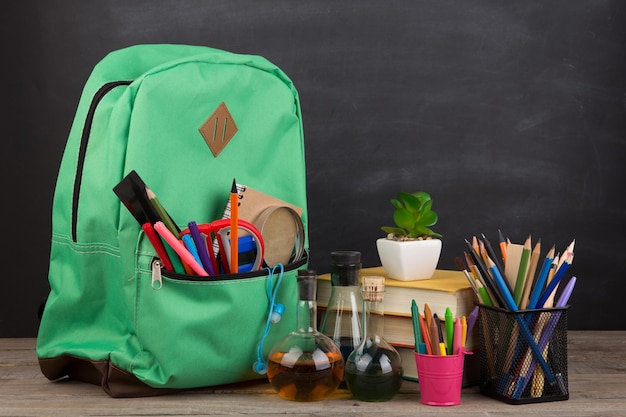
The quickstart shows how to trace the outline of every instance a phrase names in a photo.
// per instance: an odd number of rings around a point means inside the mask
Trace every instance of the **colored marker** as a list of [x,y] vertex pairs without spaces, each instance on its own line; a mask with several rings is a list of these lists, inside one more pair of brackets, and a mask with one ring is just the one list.
[[216,275],[213,267],[213,263],[210,258],[207,245],[205,240],[199,230],[196,221],[189,221],[188,226],[190,233],[199,255],[201,263],[204,269],[211,275]]
[[170,259],[162,242],[149,222],[147,222],[142,225],[142,228],[155,250],[158,256],[163,263],[164,268],[169,271],[174,271],[174,268]]
[[196,261],[196,262],[201,263],[201,260],[199,256],[198,251],[195,245],[191,236],[186,234],[182,236],[183,243],[187,249],[192,255]]
[[196,274],[203,276],[208,276],[207,272],[202,267],[195,259],[193,256],[184,246],[169,230],[160,220],[154,224],[154,228],[180,257],[182,261],[191,267]]
[[455,326],[454,319],[451,311],[448,306],[445,311],[444,322],[445,320],[446,338],[446,344],[447,342],[446,351],[450,356],[453,352],[454,327]]

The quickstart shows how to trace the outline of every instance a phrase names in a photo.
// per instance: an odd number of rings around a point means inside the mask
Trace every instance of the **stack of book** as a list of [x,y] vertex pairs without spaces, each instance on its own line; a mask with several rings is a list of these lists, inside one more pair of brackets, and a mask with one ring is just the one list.
[[[447,307],[450,309],[454,317],[468,316],[478,300],[471,286],[463,272],[450,270],[436,270],[431,279],[412,281],[401,281],[390,278],[386,275],[383,267],[363,268],[360,276],[385,276],[384,317],[384,338],[397,349],[402,357],[405,379],[416,380],[417,376],[414,354],[415,344],[411,314],[412,299],[416,301],[421,311],[427,303],[432,312],[443,318]],[[331,287],[330,274],[318,275],[317,296],[317,301],[320,316],[323,315],[331,294]],[[466,347],[470,351],[475,348],[474,340],[478,340],[476,327],[468,339],[468,343]],[[466,385],[473,379],[473,372],[468,371],[465,380]],[[473,361],[467,359],[473,355],[468,355],[466,362],[471,367]]]

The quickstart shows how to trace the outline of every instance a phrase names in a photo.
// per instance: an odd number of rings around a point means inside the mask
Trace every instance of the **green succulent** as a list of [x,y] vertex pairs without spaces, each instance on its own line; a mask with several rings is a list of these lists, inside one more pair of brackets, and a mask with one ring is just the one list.
[[381,229],[388,234],[393,234],[397,236],[405,236],[410,238],[431,237],[441,237],[441,234],[435,232],[429,228],[438,222],[438,215],[432,209],[433,202],[431,196],[425,192],[416,192],[412,193],[400,192],[396,199],[392,199],[391,202],[395,209],[392,217],[397,227],[382,226]]

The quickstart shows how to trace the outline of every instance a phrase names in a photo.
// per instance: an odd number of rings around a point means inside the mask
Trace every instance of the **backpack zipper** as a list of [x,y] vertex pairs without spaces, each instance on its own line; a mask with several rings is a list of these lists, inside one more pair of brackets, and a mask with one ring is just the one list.
[[[165,273],[166,277],[178,281],[215,281],[215,282],[258,277],[268,275],[268,271],[266,267],[257,271],[253,271],[237,274],[223,274],[205,277],[193,275],[192,276],[183,274],[166,271]],[[151,265],[151,277],[152,287],[155,291],[161,289],[163,285],[163,264],[159,258],[153,258]],[[284,267],[285,272],[297,269],[303,265],[308,261],[308,254],[298,261],[287,265]]]
[[114,81],[103,84],[94,95],[89,107],[82,133],[80,143],[76,173],[74,185],[72,208],[72,222],[71,227],[72,241],[77,242],[77,229],[79,197],[86,153],[94,116],[97,106],[107,93],[116,87],[126,85],[130,85],[132,81],[126,81]]

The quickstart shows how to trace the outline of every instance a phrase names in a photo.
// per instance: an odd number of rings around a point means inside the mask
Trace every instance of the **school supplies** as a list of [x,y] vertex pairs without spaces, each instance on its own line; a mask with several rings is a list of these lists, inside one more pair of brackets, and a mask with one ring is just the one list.
[[[269,267],[279,263],[285,264],[296,261],[302,258],[304,250],[304,228],[301,220],[302,208],[255,189],[245,184],[235,184],[238,197],[238,217],[254,225],[262,234],[265,245],[265,261]],[[231,202],[229,198],[224,211],[223,218],[231,218]],[[219,248],[215,247],[214,251],[219,252]]]
[[[84,87],[59,170],[52,212],[52,236],[49,278],[51,289],[39,328],[37,353],[42,374],[52,380],[68,377],[97,384],[114,398],[162,394],[179,390],[263,378],[252,365],[269,350],[257,350],[262,336],[269,347],[293,329],[297,299],[296,271],[308,265],[306,178],[302,121],[298,94],[289,77],[263,57],[237,54],[200,46],[155,44],[134,46],[110,53],[97,64]],[[266,195],[299,208],[301,255],[274,269],[261,265],[263,239],[257,236],[250,254],[257,269],[228,275],[211,262],[205,226],[211,225],[212,240],[219,236],[225,248],[221,255],[229,254],[233,244],[241,249],[243,241],[229,242],[231,226],[219,226],[234,178]],[[265,330],[266,317],[281,303],[285,308],[282,319]],[[233,231],[243,237],[256,226],[243,224],[242,209]],[[269,281],[282,283],[272,296],[265,292]],[[192,220],[200,233],[194,237]],[[236,251],[242,263],[243,251]]]
[[[423,309],[423,315],[419,313],[419,308],[416,301],[412,299],[411,306],[411,318],[413,329],[415,351],[422,354],[447,355],[458,354],[460,348],[465,347],[467,338],[472,329],[462,326],[462,321],[466,321],[466,317],[453,317],[450,312],[450,308],[446,308],[445,318],[442,321],[435,312],[429,319],[430,310],[428,304],[424,304]],[[422,323],[430,322],[428,333],[423,332]],[[427,350],[425,346],[430,343],[431,349]],[[474,313],[473,321],[476,318]]]
[[[505,277],[492,258],[495,254],[490,255],[483,252],[481,261],[490,279],[485,281],[496,300],[495,307],[481,304],[479,310],[481,329],[481,373],[483,377],[481,392],[513,404],[567,399],[566,312],[568,301],[576,281],[575,276],[568,282],[553,308],[553,301],[560,285],[571,266],[574,255],[574,239],[565,249],[561,255],[556,254],[554,246],[549,249],[537,274],[541,251],[540,241],[536,242],[532,252],[530,235],[521,246],[506,239],[506,244],[501,236],[500,256],[504,261]],[[546,348],[549,344],[552,354],[548,356]],[[473,246],[480,246],[480,242],[472,240]]]

